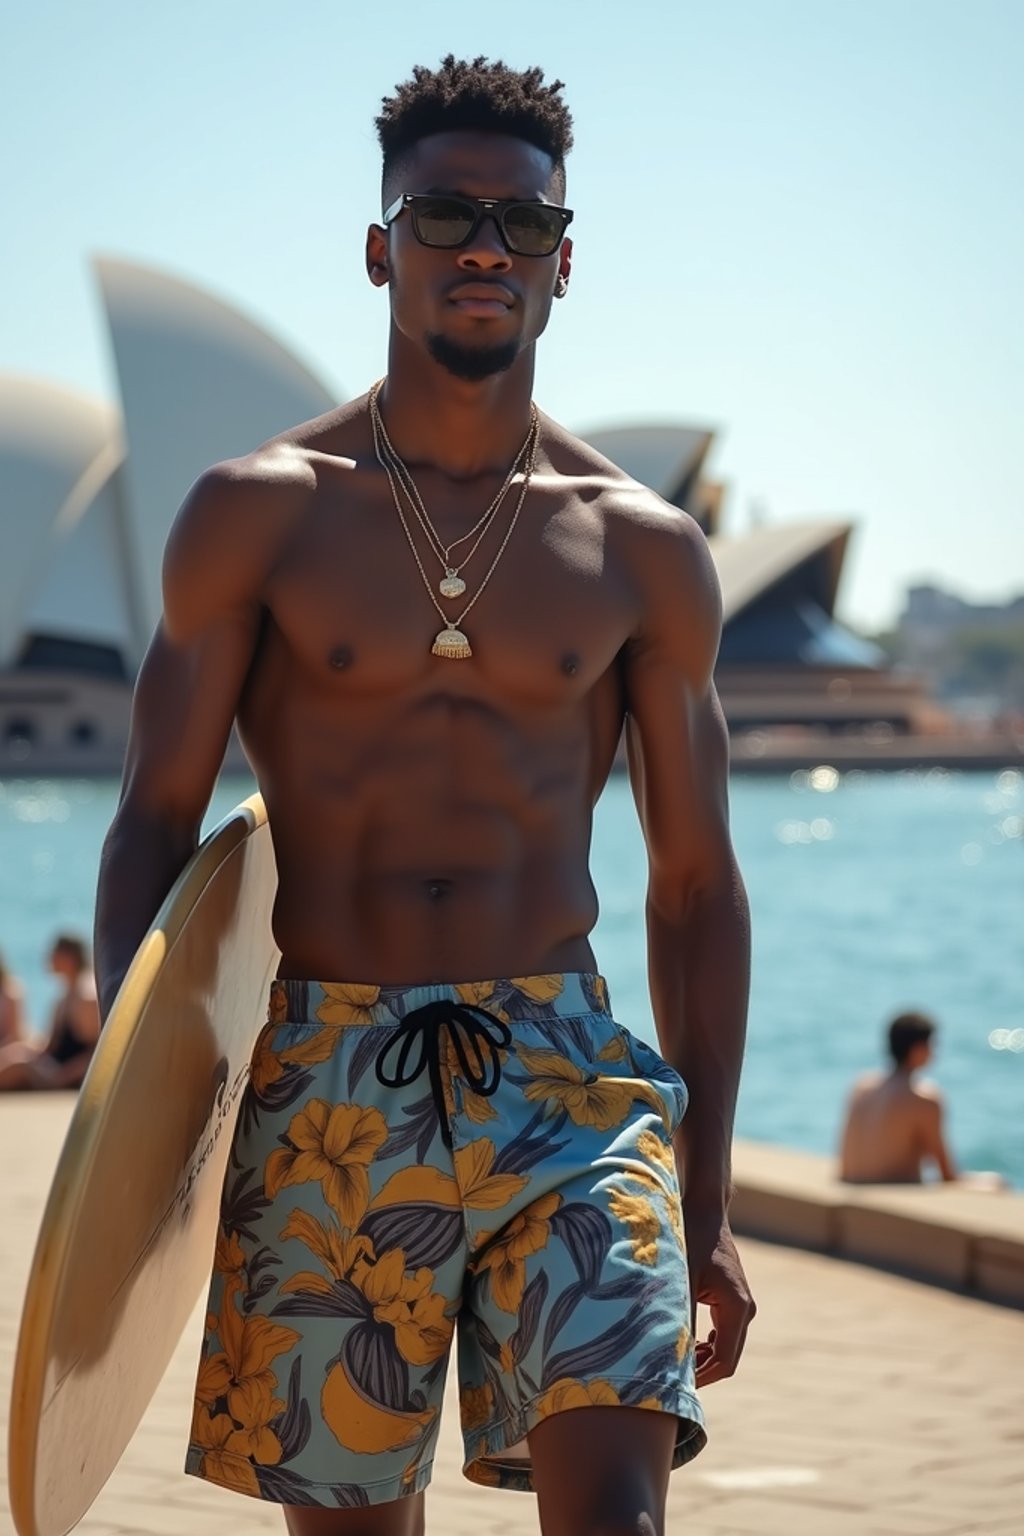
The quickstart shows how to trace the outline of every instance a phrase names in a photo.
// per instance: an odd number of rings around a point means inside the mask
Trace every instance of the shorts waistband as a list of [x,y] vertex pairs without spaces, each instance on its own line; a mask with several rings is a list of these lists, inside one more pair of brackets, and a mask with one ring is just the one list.
[[275,980],[271,986],[268,1011],[269,1022],[344,1025],[394,1024],[428,1003],[446,1002],[483,1010],[511,1024],[517,1019],[573,1017],[610,1013],[607,984],[601,975],[586,973],[556,973],[544,975],[462,983],[430,983],[401,987],[305,980]]

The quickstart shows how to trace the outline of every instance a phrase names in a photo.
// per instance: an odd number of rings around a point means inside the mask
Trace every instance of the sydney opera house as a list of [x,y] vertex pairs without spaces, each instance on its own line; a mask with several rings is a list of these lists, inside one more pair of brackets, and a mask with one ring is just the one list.
[[[160,555],[171,521],[188,485],[211,462],[241,454],[287,427],[339,403],[307,368],[259,326],[194,286],[140,265],[105,259],[94,264],[109,325],[120,399],[114,404],[36,379],[0,375],[0,774],[116,773],[123,757],[132,679],[160,614]],[[941,723],[918,685],[891,674],[880,651],[838,623],[833,610],[852,523],[833,519],[763,526],[731,538],[718,531],[723,488],[704,472],[714,434],[690,426],[627,426],[586,435],[598,449],[701,521],[722,583],[726,619],[717,677],[733,739],[734,764],[767,767],[848,756],[862,747],[918,738]]]

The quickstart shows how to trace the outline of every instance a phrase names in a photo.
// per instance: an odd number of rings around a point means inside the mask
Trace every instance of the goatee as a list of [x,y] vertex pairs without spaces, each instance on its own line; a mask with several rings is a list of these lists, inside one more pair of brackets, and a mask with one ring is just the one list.
[[455,377],[466,382],[478,382],[510,369],[519,354],[519,344],[514,340],[485,347],[469,347],[440,334],[429,334],[426,339],[428,352],[433,359]]

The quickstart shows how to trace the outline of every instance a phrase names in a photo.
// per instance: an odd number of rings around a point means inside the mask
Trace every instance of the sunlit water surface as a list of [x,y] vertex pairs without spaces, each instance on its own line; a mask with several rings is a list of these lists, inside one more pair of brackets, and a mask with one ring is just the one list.
[[[965,1166],[999,1170],[1024,1187],[1024,778],[1019,774],[845,774],[822,770],[788,778],[738,778],[731,785],[734,838],[753,909],[754,957],[749,1037],[737,1124],[738,1134],[823,1151],[833,1149],[844,1095],[853,1075],[880,1062],[883,1026],[894,1011],[913,1006],[935,1013],[942,1027],[933,1074],[947,1095],[954,1152]],[[0,952],[26,985],[33,1022],[42,1025],[56,993],[41,964],[45,945],[59,928],[90,930],[99,849],[117,797],[113,781],[9,781],[0,784]],[[645,858],[627,783],[616,777],[598,805],[592,864],[602,908],[594,944],[620,1020],[653,1040],[653,1024],[647,997],[644,931]],[[205,823],[211,826],[251,788],[241,779],[221,781]]]

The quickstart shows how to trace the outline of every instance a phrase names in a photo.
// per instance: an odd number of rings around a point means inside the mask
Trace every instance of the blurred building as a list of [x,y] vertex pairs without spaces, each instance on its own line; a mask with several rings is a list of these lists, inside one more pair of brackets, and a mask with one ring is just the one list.
[[1024,592],[1002,604],[972,602],[930,583],[910,587],[895,631],[884,638],[892,660],[925,678],[931,691],[959,715],[986,718],[1024,716]]
[[[119,771],[127,736],[131,684],[159,617],[161,554],[172,519],[190,483],[211,463],[247,452],[264,440],[339,403],[311,372],[258,325],[200,289],[140,265],[101,259],[95,265],[110,332],[120,398],[116,407],[43,380],[0,376],[0,773],[107,773]],[[834,519],[760,526],[730,538],[719,529],[723,487],[705,472],[715,433],[707,429],[669,424],[618,427],[586,434],[593,446],[699,521],[708,537],[723,590],[725,625],[717,677],[739,764],[769,759],[780,734],[797,751],[818,752],[820,738],[915,736],[944,724],[918,683],[894,674],[882,652],[844,627],[835,617],[836,594],[853,523]]]

